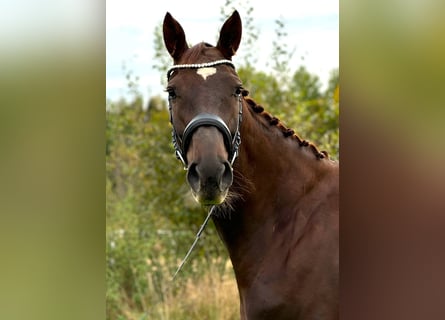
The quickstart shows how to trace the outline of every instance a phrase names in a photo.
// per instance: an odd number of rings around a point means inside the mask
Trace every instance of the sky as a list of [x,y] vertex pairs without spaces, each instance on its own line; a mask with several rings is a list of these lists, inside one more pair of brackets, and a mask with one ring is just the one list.
[[[106,98],[114,101],[122,97],[129,97],[123,65],[139,78],[139,88],[146,102],[151,95],[164,94],[160,73],[153,68],[154,60],[154,31],[156,26],[161,24],[167,10],[183,26],[188,43],[193,44],[203,41],[216,45],[217,35],[222,25],[221,8],[226,0],[208,0],[204,1],[190,0],[165,0],[154,3],[148,0],[106,0]],[[256,69],[268,71],[276,27],[275,19],[283,19],[287,33],[288,49],[295,50],[293,58],[289,63],[292,72],[303,64],[311,73],[318,75],[324,87],[329,77],[330,71],[339,67],[339,0],[298,0],[248,1],[236,0],[232,2],[239,12],[242,20],[246,15],[246,3],[254,6],[252,14],[254,26],[258,29],[257,60]],[[236,63],[243,50],[243,39],[238,50],[240,54],[232,59]]]

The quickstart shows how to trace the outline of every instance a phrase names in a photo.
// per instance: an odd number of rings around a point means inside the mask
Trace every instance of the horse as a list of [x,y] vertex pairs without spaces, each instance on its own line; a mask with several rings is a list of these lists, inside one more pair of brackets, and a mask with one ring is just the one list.
[[235,11],[222,25],[216,46],[203,42],[189,48],[182,26],[167,11],[163,23],[164,43],[174,63],[167,73],[168,82],[167,87],[173,143],[177,156],[187,170],[186,179],[195,198],[201,205],[215,208],[212,219],[219,235],[227,249],[232,263],[239,293],[241,319],[338,319],[339,243],[339,162],[330,159],[328,153],[320,150],[313,144],[301,138],[292,130],[254,101],[243,87],[232,61],[241,41],[242,25],[239,13]]

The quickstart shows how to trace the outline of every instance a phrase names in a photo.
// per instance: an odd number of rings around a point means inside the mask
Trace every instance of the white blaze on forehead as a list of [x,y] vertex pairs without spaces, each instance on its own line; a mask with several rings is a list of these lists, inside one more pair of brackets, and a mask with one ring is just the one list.
[[206,67],[204,68],[200,68],[197,70],[197,74],[202,76],[205,81],[207,77],[212,75],[216,73],[216,71],[217,71],[215,67]]

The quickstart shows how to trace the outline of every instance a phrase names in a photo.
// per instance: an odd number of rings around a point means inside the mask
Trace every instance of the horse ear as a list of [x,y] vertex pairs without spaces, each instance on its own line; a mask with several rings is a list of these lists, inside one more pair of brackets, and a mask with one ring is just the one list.
[[188,46],[186,42],[185,35],[184,31],[180,24],[175,20],[169,12],[167,12],[164,19],[163,26],[163,32],[164,42],[167,49],[169,53],[176,62],[182,55],[187,48],[188,50]]
[[230,59],[236,52],[239,46],[241,40],[242,30],[242,26],[241,19],[239,13],[235,10],[233,14],[229,17],[223,25],[221,29],[219,39],[217,45],[217,47],[222,53],[226,59]]

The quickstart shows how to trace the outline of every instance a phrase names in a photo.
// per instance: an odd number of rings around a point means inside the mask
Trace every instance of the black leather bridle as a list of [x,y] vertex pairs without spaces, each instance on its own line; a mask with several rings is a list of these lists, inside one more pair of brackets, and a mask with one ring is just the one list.
[[[238,150],[241,143],[240,127],[242,120],[242,96],[240,92],[237,96],[239,103],[239,109],[237,125],[235,132],[232,135],[232,133],[224,121],[218,116],[214,114],[204,113],[199,114],[190,121],[185,128],[182,136],[177,133],[173,122],[171,98],[169,96],[169,105],[170,121],[172,125],[172,139],[175,150],[176,157],[183,163],[185,169],[188,169],[188,164],[186,154],[192,138],[193,133],[201,126],[212,126],[217,128],[223,135],[225,146],[229,155],[229,161],[232,166],[238,154]],[[233,64],[230,60],[220,60],[209,63],[195,64],[185,64],[172,66],[167,73],[167,78],[169,79],[174,71],[180,69],[195,69],[206,68],[224,64],[230,65],[235,68]]]

